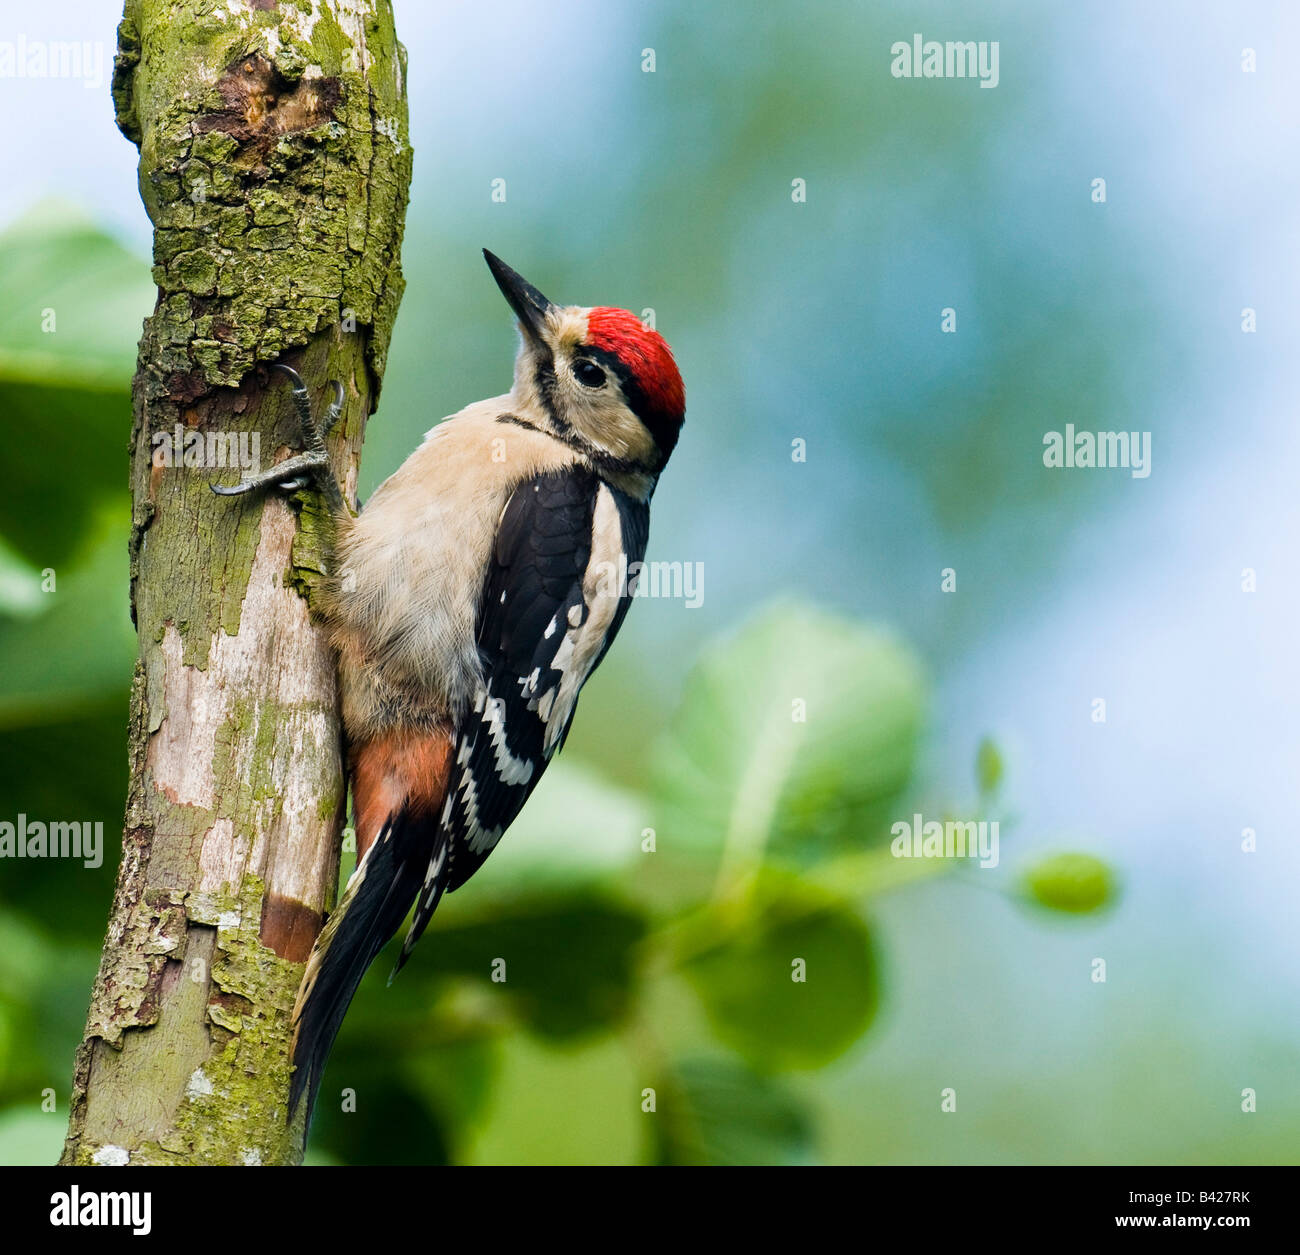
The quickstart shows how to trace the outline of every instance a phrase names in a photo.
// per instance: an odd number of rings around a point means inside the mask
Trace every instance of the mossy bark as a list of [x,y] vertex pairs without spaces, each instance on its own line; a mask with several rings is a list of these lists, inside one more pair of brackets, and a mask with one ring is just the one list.
[[345,790],[333,657],[309,606],[313,586],[329,563],[329,521],[311,496],[231,499],[212,495],[209,481],[233,483],[240,469],[187,464],[174,435],[257,432],[264,463],[299,446],[287,385],[265,367],[277,359],[295,365],[323,409],[329,379],[343,380],[347,404],[329,445],[344,491],[352,496],[364,426],[375,405],[401,288],[400,250],[410,173],[404,63],[388,0],[127,0],[112,86],[118,125],[140,149],[139,184],[152,223],[158,303],[145,325],[133,390],[131,596],[140,643],[130,714],[130,783],[118,884],[75,1077],[64,1163],[272,1164],[301,1160],[304,1130],[286,1126],[291,1008],[307,954],[335,893]]

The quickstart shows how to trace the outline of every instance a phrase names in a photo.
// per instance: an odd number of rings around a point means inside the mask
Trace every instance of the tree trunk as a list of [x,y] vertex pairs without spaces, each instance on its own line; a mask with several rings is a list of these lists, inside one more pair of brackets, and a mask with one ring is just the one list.
[[347,404],[329,445],[344,491],[353,498],[364,423],[374,408],[402,283],[399,258],[410,173],[404,63],[388,0],[313,0],[310,8],[253,0],[215,5],[199,0],[126,0],[113,84],[118,126],[140,149],[139,186],[152,223],[158,303],[144,330],[133,388],[131,594],[140,647],[131,697],[129,784],[121,867],[83,1043],[78,1050],[64,1163],[297,1163],[303,1150],[302,1118],[286,1128],[291,1010],[304,962],[335,894],[345,791],[333,656],[308,604],[329,555],[329,518],[310,496],[228,499],[211,494],[208,482],[235,483],[241,469],[218,465],[217,434],[258,436],[263,463],[301,447],[286,383],[264,367],[276,359],[296,365],[321,410],[332,378],[344,381]]

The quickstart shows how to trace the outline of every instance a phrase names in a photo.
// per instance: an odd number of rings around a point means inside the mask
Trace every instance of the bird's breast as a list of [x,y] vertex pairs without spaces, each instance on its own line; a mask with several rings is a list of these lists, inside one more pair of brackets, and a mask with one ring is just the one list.
[[376,492],[340,540],[331,618],[340,655],[345,721],[350,737],[369,736],[402,722],[427,723],[436,718],[454,722],[483,683],[476,640],[479,605],[501,515],[516,485],[540,472],[572,464],[575,454],[555,438],[510,419],[509,397],[474,405],[435,427],[422,444]]

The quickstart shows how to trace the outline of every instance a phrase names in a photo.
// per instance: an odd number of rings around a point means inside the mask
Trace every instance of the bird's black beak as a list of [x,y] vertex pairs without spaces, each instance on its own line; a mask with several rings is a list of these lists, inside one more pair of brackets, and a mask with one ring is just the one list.
[[501,291],[513,309],[524,329],[534,341],[542,342],[542,331],[546,316],[552,304],[540,291],[488,250],[483,249],[484,257]]

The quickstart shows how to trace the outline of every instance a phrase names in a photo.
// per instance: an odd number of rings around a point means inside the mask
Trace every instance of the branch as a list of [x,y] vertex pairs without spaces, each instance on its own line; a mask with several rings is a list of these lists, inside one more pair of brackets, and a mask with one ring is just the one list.
[[346,409],[329,443],[336,471],[353,499],[364,421],[374,409],[402,284],[399,256],[410,175],[404,60],[387,0],[313,0],[312,17],[293,7],[166,0],[127,0],[112,86],[119,127],[140,149],[139,184],[153,227],[157,306],[145,325],[133,388],[131,594],[140,647],[131,696],[129,789],[119,877],[75,1076],[64,1163],[292,1163],[302,1159],[303,1128],[286,1129],[291,1006],[312,943],[335,896],[345,786],[332,652],[308,605],[329,553],[329,517],[304,495],[300,518],[283,498],[233,501],[211,494],[208,481],[234,483],[241,470],[206,464],[219,449],[261,449],[263,461],[289,456],[298,440],[288,388],[264,364],[278,359],[293,362],[319,401],[332,378],[345,382]]

